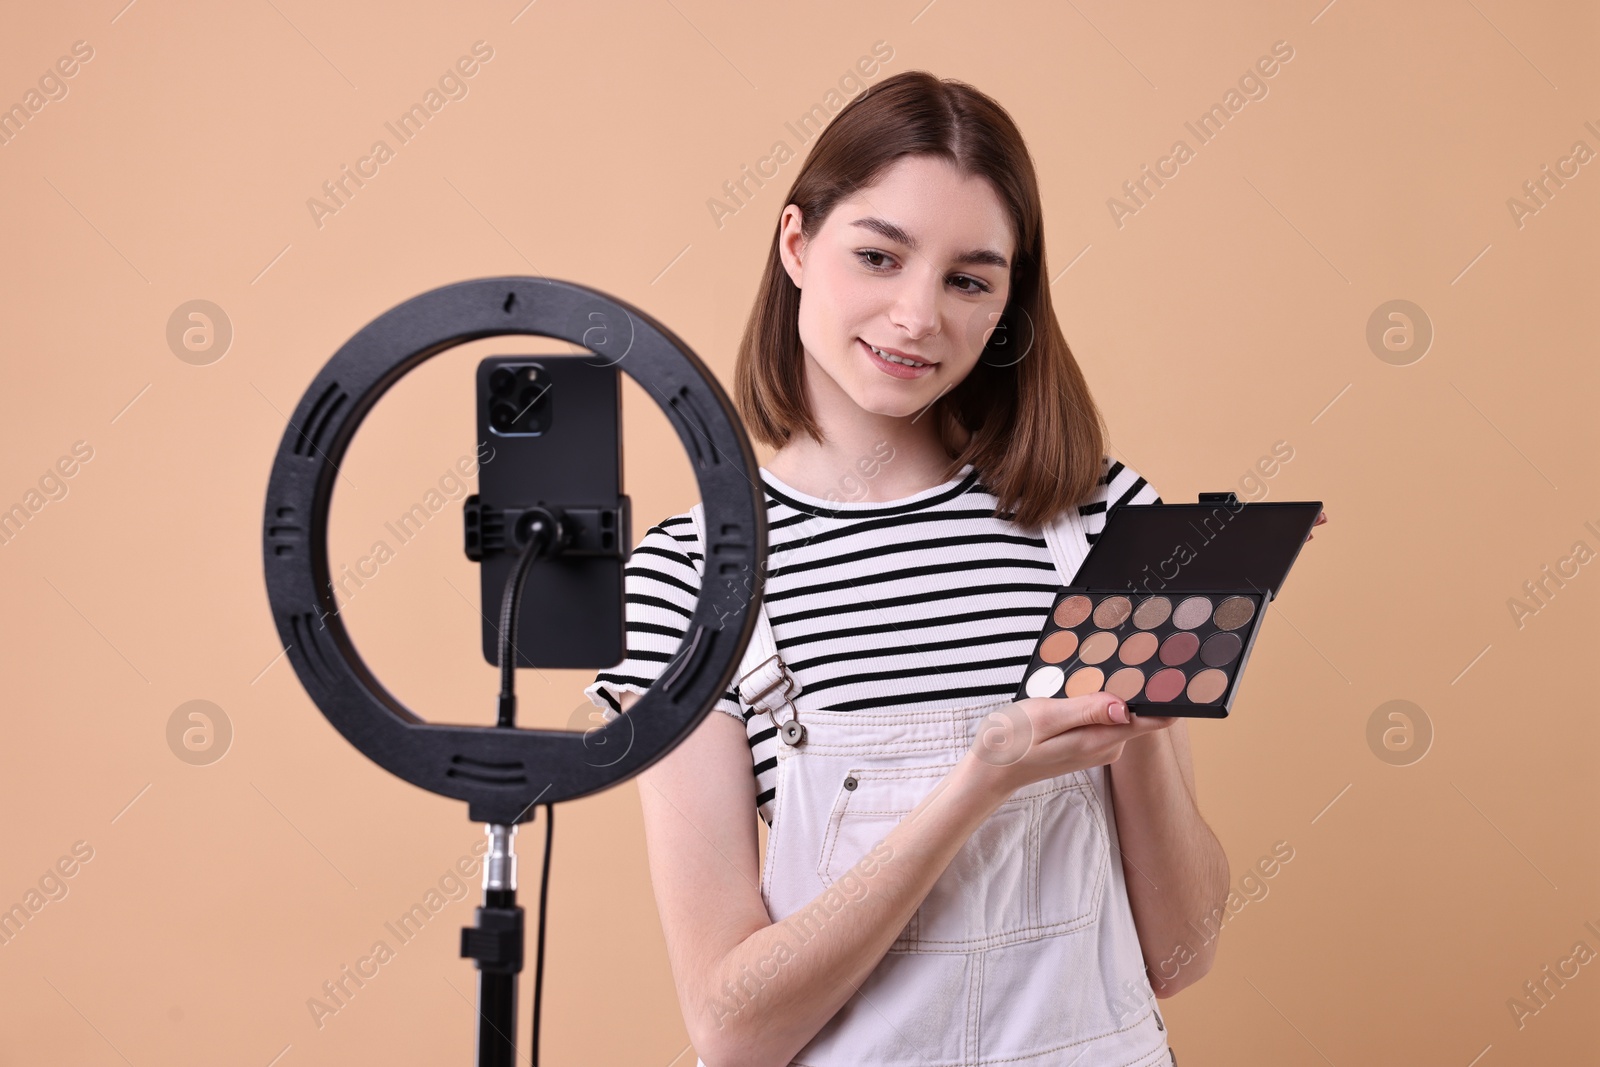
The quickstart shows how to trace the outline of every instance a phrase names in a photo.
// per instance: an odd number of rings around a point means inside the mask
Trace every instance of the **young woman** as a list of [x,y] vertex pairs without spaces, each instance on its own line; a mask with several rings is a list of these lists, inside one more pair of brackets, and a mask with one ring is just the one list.
[[[915,70],[884,80],[850,103],[819,136],[786,199],[736,364],[736,400],[752,436],[777,450],[763,470],[770,541],[757,637],[720,705],[681,745],[639,778],[652,877],[679,999],[701,1065],[1153,1065],[1174,1062],[1154,999],[1171,995],[1210,969],[1215,944],[1194,946],[1191,925],[1216,914],[1229,893],[1226,856],[1198,810],[1185,721],[1136,716],[1111,694],[1011,702],[1050,606],[1116,506],[1160,501],[1142,476],[1106,456],[1099,414],[1051,306],[1038,184],[1020,133],[1001,106],[966,84]],[[650,527],[627,564],[629,655],[585,691],[609,716],[626,711],[676,653],[697,596],[703,561],[696,509]],[[755,811],[770,826],[764,864],[759,862]]]

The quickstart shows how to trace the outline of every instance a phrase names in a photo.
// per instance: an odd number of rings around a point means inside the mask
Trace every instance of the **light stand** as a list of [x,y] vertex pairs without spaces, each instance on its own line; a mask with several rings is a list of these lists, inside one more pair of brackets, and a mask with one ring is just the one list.
[[[462,929],[461,956],[475,958],[479,972],[479,1024],[477,1046],[477,1067],[511,1067],[515,1060],[517,976],[523,964],[523,909],[516,905],[516,858],[514,850],[515,826],[490,825],[487,829],[491,844],[484,858],[484,902],[475,912],[476,926]],[[538,1039],[535,1035],[533,1063],[537,1064]],[[537,1013],[539,997],[534,998]]]

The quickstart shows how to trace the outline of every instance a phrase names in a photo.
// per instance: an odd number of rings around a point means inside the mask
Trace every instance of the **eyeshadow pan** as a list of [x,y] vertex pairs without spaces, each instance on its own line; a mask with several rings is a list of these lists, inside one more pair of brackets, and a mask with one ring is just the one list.
[[1117,656],[1124,664],[1135,665],[1143,663],[1155,654],[1159,642],[1154,634],[1141,631],[1130,635],[1122,642]]
[[1104,687],[1106,691],[1126,701],[1132,700],[1139,692],[1145,682],[1143,672],[1133,667],[1125,667],[1114,672],[1107,680]]
[[1070,630],[1061,630],[1052,634],[1043,641],[1039,650],[1041,658],[1048,664],[1060,663],[1070,658],[1077,649],[1079,641],[1076,633]]
[[1162,663],[1168,666],[1176,666],[1184,663],[1193,658],[1199,646],[1199,638],[1192,633],[1180,631],[1169,636],[1161,646],[1160,657]]
[[1098,631],[1083,640],[1078,653],[1082,662],[1086,664],[1097,664],[1109,659],[1116,650],[1119,641],[1113,633]]
[[1200,650],[1201,660],[1207,665],[1213,667],[1221,667],[1233,661],[1238,655],[1242,646],[1240,638],[1235,634],[1227,632],[1220,632],[1214,634],[1205,641]]
[[1047,665],[1033,672],[1028,678],[1026,684],[1026,692],[1029,697],[1053,697],[1060,693],[1065,675],[1061,668]]
[[1249,622],[1255,611],[1255,605],[1251,599],[1241,596],[1235,596],[1224,600],[1217,609],[1214,619],[1215,625],[1222,630],[1235,630]]
[[1076,626],[1088,617],[1092,609],[1092,603],[1089,597],[1082,595],[1073,595],[1063,600],[1055,609],[1054,618],[1057,626],[1068,628]]
[[1206,669],[1195,675],[1188,685],[1187,694],[1190,700],[1195,703],[1212,703],[1219,699],[1228,687],[1228,675],[1219,669]]
[[1132,613],[1131,601],[1127,597],[1118,595],[1109,597],[1102,601],[1094,612],[1094,624],[1104,630],[1114,629],[1122,625]]
[[1098,667],[1083,667],[1076,671],[1067,679],[1065,691],[1067,697],[1081,696],[1100,691],[1104,678],[1104,674]]
[[1170,702],[1183,691],[1186,679],[1184,673],[1180,670],[1169,667],[1156,672],[1147,683],[1145,693],[1148,700],[1163,703]]
[[1172,608],[1170,600],[1162,596],[1154,596],[1142,601],[1132,616],[1136,626],[1144,630],[1153,629],[1165,622],[1171,614]]
[[1182,601],[1174,612],[1173,623],[1180,630],[1191,630],[1203,625],[1212,615],[1212,605],[1209,599],[1203,596],[1191,596]]

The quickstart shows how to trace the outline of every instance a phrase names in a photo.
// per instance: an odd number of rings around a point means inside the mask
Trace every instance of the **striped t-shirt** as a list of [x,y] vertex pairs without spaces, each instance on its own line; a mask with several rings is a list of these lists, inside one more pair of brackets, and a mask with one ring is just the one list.
[[[802,688],[794,704],[803,723],[807,709],[844,711],[865,708],[920,710],[1010,696],[1019,685],[1061,582],[1045,540],[994,514],[999,503],[969,463],[951,481],[897,501],[831,502],[799,492],[761,467],[767,507],[769,543],[763,599],[780,655]],[[692,518],[686,511],[649,528],[625,564],[627,654],[622,662],[598,674],[585,693],[596,706],[620,713],[619,691],[644,693],[678,650],[697,601],[704,557]],[[757,812],[770,826],[775,787],[777,732],[768,714],[751,715],[731,687],[715,707],[745,723],[757,785]],[[1091,545],[1103,528],[1109,510],[1121,505],[1160,503],[1156,490],[1132,469],[1107,457],[1095,498],[1079,506]]]

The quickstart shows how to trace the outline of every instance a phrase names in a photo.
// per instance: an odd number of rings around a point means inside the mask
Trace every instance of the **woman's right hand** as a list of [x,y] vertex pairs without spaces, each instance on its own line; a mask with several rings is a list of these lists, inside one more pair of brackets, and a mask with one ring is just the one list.
[[1059,775],[1115,762],[1128,741],[1170,727],[1178,718],[1170,716],[1130,715],[1124,701],[1109,693],[1099,692],[1072,698],[1025,698],[994,710],[979,723],[970,748],[962,762],[969,764],[969,774],[1002,802],[1018,788]]

